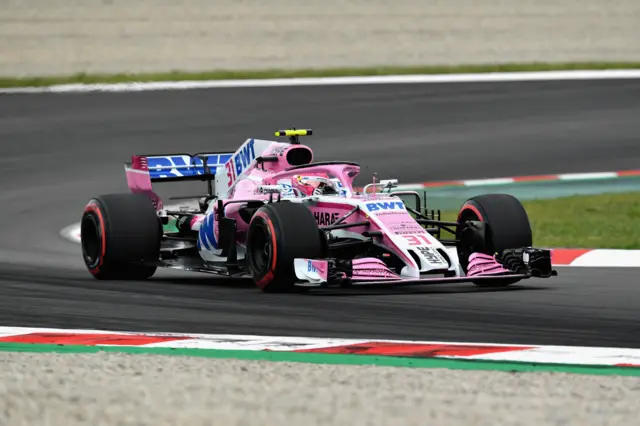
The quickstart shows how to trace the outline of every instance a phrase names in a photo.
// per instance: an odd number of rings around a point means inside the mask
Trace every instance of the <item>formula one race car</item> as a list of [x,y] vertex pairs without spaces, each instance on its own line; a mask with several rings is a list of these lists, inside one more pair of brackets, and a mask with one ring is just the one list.
[[[374,180],[359,191],[352,185],[361,168],[357,163],[344,161],[313,162],[312,149],[299,143],[299,136],[312,135],[312,130],[278,130],[275,135],[290,137],[286,143],[248,138],[235,153],[134,155],[124,168],[131,193],[102,195],[90,200],[81,217],[81,238],[83,257],[89,272],[99,280],[140,280],[152,277],[158,266],[239,278],[251,277],[259,288],[266,292],[290,292],[314,288],[471,282],[478,286],[505,286],[531,277],[546,278],[558,274],[551,268],[551,251],[532,248],[532,233],[527,214],[518,200],[507,194],[492,194],[473,197],[462,205],[456,221],[441,221],[440,212],[423,208],[420,193],[396,190],[397,180]],[[207,196],[196,197],[198,206],[167,208],[152,187],[153,182],[189,181],[207,181]],[[453,238],[448,240],[441,238],[441,232],[449,232]]]

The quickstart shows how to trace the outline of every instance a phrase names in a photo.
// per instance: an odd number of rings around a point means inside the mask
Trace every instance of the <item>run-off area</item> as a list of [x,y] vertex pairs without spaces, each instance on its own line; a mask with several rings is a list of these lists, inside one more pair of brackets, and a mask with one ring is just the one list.
[[177,425],[284,425],[447,425],[632,425],[637,421],[640,405],[640,379],[635,377],[583,375],[560,373],[521,373],[338,365],[211,359],[193,357],[105,353],[91,354],[56,354],[0,353],[0,424],[7,425]]

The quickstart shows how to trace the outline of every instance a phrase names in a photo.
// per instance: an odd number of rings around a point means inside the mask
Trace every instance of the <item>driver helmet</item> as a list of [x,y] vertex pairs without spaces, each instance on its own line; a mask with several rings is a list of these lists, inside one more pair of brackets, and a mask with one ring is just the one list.
[[317,176],[309,176],[297,175],[292,177],[292,184],[293,188],[298,190],[302,196],[326,195],[339,193],[335,187],[335,183],[327,177]]

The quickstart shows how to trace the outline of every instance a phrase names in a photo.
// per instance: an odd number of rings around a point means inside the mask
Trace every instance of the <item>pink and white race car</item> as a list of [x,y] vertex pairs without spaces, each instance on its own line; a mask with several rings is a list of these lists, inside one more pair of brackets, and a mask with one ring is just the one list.
[[[291,292],[312,288],[414,285],[469,282],[479,286],[505,286],[531,277],[546,278],[557,275],[552,268],[550,250],[532,248],[532,233],[527,214],[519,200],[507,194],[486,194],[469,199],[462,205],[456,221],[440,221],[440,212],[423,208],[420,193],[397,190],[397,180],[373,180],[360,191],[352,186],[361,169],[357,163],[344,161],[313,162],[312,149],[299,143],[299,136],[312,135],[312,130],[278,130],[275,136],[288,136],[288,142],[247,139],[235,153],[135,155],[125,168],[130,193],[102,195],[91,199],[84,210],[81,222],[82,255],[89,272],[97,279],[143,280],[153,276],[158,266],[239,278],[252,278],[257,286],[265,292]],[[198,207],[168,209],[152,187],[153,182],[207,181],[208,194],[198,198]],[[443,231],[452,234],[449,240],[441,238]]]

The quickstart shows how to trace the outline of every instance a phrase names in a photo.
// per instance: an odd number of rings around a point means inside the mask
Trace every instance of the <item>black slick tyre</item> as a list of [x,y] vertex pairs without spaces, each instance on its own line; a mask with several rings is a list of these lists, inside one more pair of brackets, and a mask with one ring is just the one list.
[[84,209],[81,220],[81,243],[84,262],[90,273],[98,280],[143,280],[152,276],[158,268],[139,263],[143,261],[158,260],[161,236],[161,226],[156,211],[148,197],[141,194],[124,193],[103,195],[91,199]]
[[[474,251],[490,255],[501,254],[503,250],[530,247],[532,243],[532,232],[530,222],[526,211],[518,199],[508,194],[486,194],[471,198],[464,203],[459,212],[457,221],[462,225],[470,221],[467,226],[459,226],[456,235],[458,256],[465,273],[467,270],[469,257]],[[511,280],[499,279],[477,281],[473,283],[483,287],[506,286],[520,280]]]
[[265,292],[295,292],[300,291],[294,285],[297,280],[294,269],[294,258],[322,258],[324,250],[320,232],[312,212],[305,205],[288,202],[280,202],[265,205],[256,211],[251,220],[247,235],[247,268],[257,286]]

